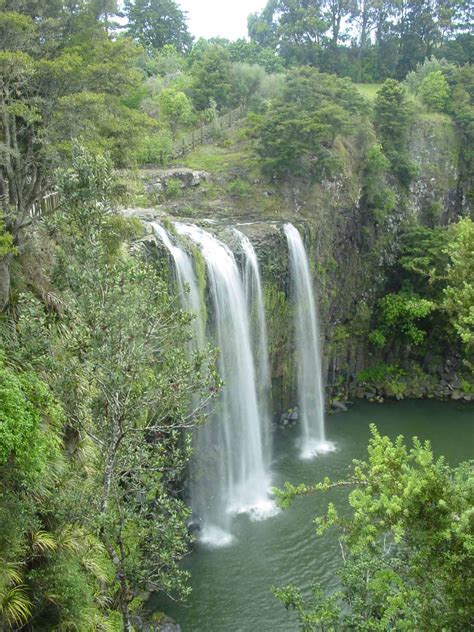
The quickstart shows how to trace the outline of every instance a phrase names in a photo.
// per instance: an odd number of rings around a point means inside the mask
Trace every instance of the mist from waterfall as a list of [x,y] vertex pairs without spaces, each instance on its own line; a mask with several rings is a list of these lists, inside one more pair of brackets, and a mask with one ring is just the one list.
[[272,453],[271,420],[271,377],[269,359],[269,351],[265,310],[259,265],[256,252],[248,237],[239,230],[233,229],[237,236],[244,255],[243,276],[243,281],[250,323],[252,345],[254,356],[254,362],[256,369],[257,385],[257,397],[263,433],[264,455],[269,459]]
[[322,377],[322,364],[320,348],[318,318],[308,259],[302,238],[298,230],[292,224],[288,223],[283,227],[288,242],[291,286],[291,292],[294,309],[295,337],[295,360],[297,368],[297,377],[299,416],[301,431],[301,458],[310,459],[318,454],[331,451],[334,447],[325,439],[324,410],[324,393]]

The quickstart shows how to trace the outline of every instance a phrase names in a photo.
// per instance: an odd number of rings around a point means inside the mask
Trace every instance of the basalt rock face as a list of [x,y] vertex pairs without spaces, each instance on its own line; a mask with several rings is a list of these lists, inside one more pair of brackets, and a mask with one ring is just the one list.
[[415,220],[429,226],[440,224],[446,224],[456,220],[460,210],[465,210],[465,203],[459,181],[459,161],[460,143],[453,123],[448,119],[442,118],[438,121],[422,120],[420,124],[413,127],[410,142],[410,156],[417,169],[417,174],[410,188],[410,192],[408,208],[412,213]]
[[[340,147],[344,167],[338,177],[313,185],[301,178],[281,183],[264,183],[249,176],[251,195],[238,200],[225,193],[225,182],[212,199],[209,192],[215,182],[224,183],[224,175],[204,177],[206,184],[201,187],[192,185],[170,206],[165,202],[156,210],[135,209],[128,211],[144,219],[162,218],[170,211],[175,218],[211,226],[215,233],[234,248],[232,227],[236,227],[247,235],[257,250],[263,283],[268,325],[269,351],[273,385],[273,408],[277,418],[295,404],[295,357],[292,326],[292,305],[289,297],[288,252],[282,228],[285,221],[293,222],[303,236],[309,253],[321,321],[324,355],[324,372],[329,400],[340,401],[366,396],[377,401],[384,397],[414,397],[463,398],[458,358],[438,357],[429,365],[404,356],[388,358],[375,354],[368,341],[377,300],[385,293],[391,269],[398,255],[400,228],[408,222],[430,227],[451,223],[466,212],[459,180],[459,142],[453,125],[448,119],[422,120],[413,130],[410,142],[410,157],[416,168],[416,174],[408,191],[388,182],[397,200],[396,206],[381,224],[364,206],[362,195],[362,174],[352,147]],[[385,382],[376,386],[357,380],[360,374],[381,361],[400,365],[402,387],[389,376]],[[152,175],[150,179],[160,182],[187,170],[179,169]],[[431,364],[444,365],[448,360],[453,364],[448,378],[440,376]],[[195,208],[190,220],[187,212]],[[186,175],[190,182],[196,176]]]
[[[367,395],[377,401],[385,397],[427,397],[463,399],[470,401],[469,393],[461,389],[465,387],[462,364],[448,345],[435,363],[450,362],[453,368],[448,383],[443,385],[435,367],[410,353],[392,351],[387,355],[375,351],[368,341],[377,300],[390,288],[390,277],[398,253],[400,229],[408,224],[434,227],[452,223],[467,213],[459,178],[459,141],[451,122],[443,119],[439,121],[421,120],[412,132],[409,157],[416,167],[416,174],[408,192],[391,185],[398,202],[380,226],[375,218],[369,216],[355,185],[358,180],[348,168],[335,186],[319,185],[301,196],[300,207],[304,212],[312,239],[312,259],[315,265],[315,282],[318,289],[325,342],[325,356],[328,397],[343,400]],[[385,376],[375,387],[360,380],[359,375],[380,363],[398,366],[398,375]]]

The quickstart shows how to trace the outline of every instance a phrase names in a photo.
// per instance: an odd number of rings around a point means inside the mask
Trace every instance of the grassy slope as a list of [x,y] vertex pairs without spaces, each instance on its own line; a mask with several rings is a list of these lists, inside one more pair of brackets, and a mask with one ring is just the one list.
[[382,86],[382,83],[355,83],[354,85],[361,95],[365,98],[370,101],[374,101],[378,92]]

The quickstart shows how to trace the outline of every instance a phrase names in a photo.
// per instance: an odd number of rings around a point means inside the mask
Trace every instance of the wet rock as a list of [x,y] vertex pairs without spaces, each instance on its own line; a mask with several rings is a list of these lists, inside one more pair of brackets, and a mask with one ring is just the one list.
[[200,171],[181,167],[163,170],[151,171],[144,176],[145,185],[145,189],[149,191],[160,192],[166,189],[167,183],[171,180],[176,180],[180,182],[181,188],[190,188],[198,186],[210,179],[210,174],[205,171]]
[[453,379],[451,380],[451,384],[453,388],[457,390],[461,389],[461,381],[458,375],[454,375]]
[[287,413],[283,413],[280,417],[280,425],[285,425],[285,422],[288,422],[288,415]]
[[197,532],[198,532],[202,529],[201,528],[199,524],[196,520],[192,520],[187,523],[187,527],[190,534]]
[[348,409],[346,405],[342,402],[337,401],[333,401],[332,404],[332,408],[336,410],[337,411],[343,412],[347,412]]
[[131,617],[134,629],[140,632],[181,632],[181,627],[170,618],[160,614],[158,617],[159,620],[154,621],[156,615],[151,615],[149,622],[143,618],[136,615]]

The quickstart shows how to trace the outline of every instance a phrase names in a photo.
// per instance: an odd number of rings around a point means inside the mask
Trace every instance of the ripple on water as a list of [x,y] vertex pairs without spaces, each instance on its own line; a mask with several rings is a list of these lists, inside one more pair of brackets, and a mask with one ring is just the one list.
[[210,548],[221,548],[229,546],[234,541],[234,537],[228,532],[216,526],[211,525],[203,528],[200,533],[198,539],[199,543],[204,546]]
[[334,443],[327,441],[320,441],[313,439],[306,441],[302,448],[300,453],[301,459],[305,460],[309,460],[321,455],[327,454],[335,451],[336,447]]

